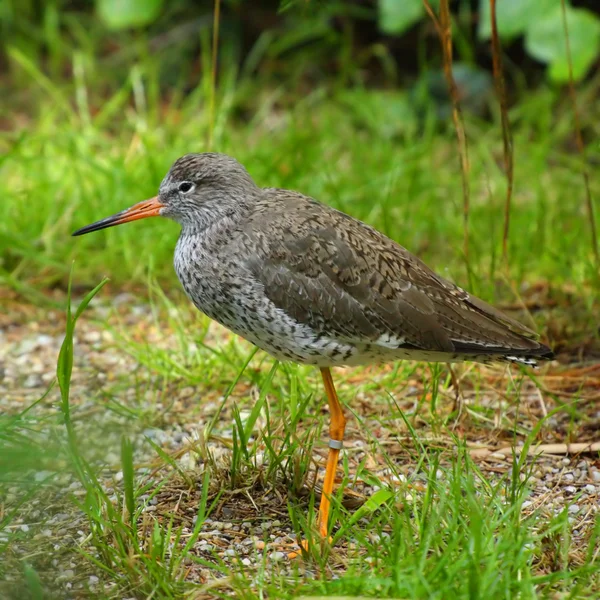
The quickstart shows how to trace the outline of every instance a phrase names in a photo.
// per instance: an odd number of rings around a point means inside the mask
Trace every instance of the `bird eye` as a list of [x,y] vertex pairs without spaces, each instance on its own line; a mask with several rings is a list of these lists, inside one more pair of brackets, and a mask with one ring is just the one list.
[[194,186],[194,184],[188,181],[185,181],[180,184],[178,188],[180,192],[185,193],[191,191]]

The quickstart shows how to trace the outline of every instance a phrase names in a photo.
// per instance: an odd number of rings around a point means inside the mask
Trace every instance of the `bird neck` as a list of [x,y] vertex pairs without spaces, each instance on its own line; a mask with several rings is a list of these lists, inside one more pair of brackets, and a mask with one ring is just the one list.
[[182,228],[181,236],[203,236],[210,232],[226,231],[234,228],[248,215],[252,208],[252,202],[238,199],[234,201],[227,201],[230,199],[220,198],[209,203],[201,204],[193,211],[189,211],[178,219]]

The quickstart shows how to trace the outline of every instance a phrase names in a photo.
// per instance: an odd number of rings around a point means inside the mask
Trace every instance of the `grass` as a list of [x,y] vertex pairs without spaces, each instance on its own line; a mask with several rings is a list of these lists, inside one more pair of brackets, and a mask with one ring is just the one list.
[[[290,106],[280,88],[258,85],[223,62],[213,130],[205,101],[209,77],[187,94],[160,99],[150,61],[132,69],[122,87],[105,96],[86,57],[79,57],[73,87],[55,84],[25,55],[13,49],[10,59],[23,68],[37,111],[0,136],[0,276],[8,298],[34,308],[43,328],[49,324],[48,308],[84,296],[79,309],[64,320],[65,340],[57,365],[61,404],[51,405],[57,389],[17,415],[0,417],[0,554],[0,576],[8,580],[15,598],[65,594],[44,554],[52,552],[73,563],[80,595],[103,598],[237,597],[246,599],[341,595],[401,598],[595,597],[600,591],[597,558],[599,524],[593,515],[579,541],[567,507],[554,512],[540,503],[531,508],[538,462],[515,455],[502,469],[489,469],[470,458],[470,444],[519,441],[528,446],[543,440],[581,436],[594,422],[592,383],[565,375],[565,392],[552,380],[515,371],[511,376],[470,366],[458,372],[467,399],[462,420],[451,409],[455,392],[445,368],[401,363],[384,368],[344,370],[335,375],[341,398],[352,416],[348,444],[342,466],[345,484],[358,491],[359,502],[339,491],[334,503],[334,548],[313,544],[304,560],[281,563],[272,558],[273,543],[265,533],[257,568],[244,566],[242,558],[198,551],[198,542],[229,507],[236,525],[250,520],[255,535],[264,519],[283,519],[295,537],[314,538],[314,454],[322,453],[325,423],[319,386],[314,369],[276,364],[197,315],[180,293],[171,266],[177,226],[156,218],[73,240],[70,231],[153,195],[172,161],[188,151],[204,151],[211,131],[213,149],[235,155],[261,185],[298,189],[372,224],[420,256],[435,269],[488,300],[529,311],[528,319],[574,362],[585,341],[593,357],[597,347],[598,273],[589,237],[580,156],[574,150],[570,103],[548,88],[524,95],[511,112],[515,148],[515,181],[507,269],[501,265],[505,191],[500,124],[465,116],[471,164],[470,255],[463,256],[462,186],[454,134],[400,92],[317,88]],[[21,518],[33,519],[32,502],[44,513],[59,505],[84,532],[77,542],[54,549],[21,529]],[[107,371],[99,384],[84,378],[94,365],[72,370],[78,347],[73,338],[77,324],[110,336],[100,352],[131,361]],[[597,103],[583,103],[582,126],[589,140],[600,135]],[[188,442],[174,451],[149,434],[163,429],[189,432]],[[142,304],[142,316],[101,304],[125,290],[135,293],[126,304]],[[100,287],[88,293],[105,275],[112,279],[92,302],[90,316],[80,312]],[[600,146],[589,144],[587,160],[594,165],[600,160]],[[536,408],[540,396],[551,407],[547,419]],[[593,81],[579,95],[592,98],[599,82]],[[599,180],[591,178],[592,198],[600,195]],[[72,260],[77,264],[72,290],[68,284]],[[88,586],[89,574],[100,578],[97,587]],[[50,525],[40,516],[36,531]]]
[[[236,507],[248,495],[259,507],[250,519],[258,524],[283,510],[297,536],[312,539],[313,504],[302,492],[314,477],[311,459],[324,434],[313,425],[320,408],[320,391],[312,369],[270,363],[245,344],[232,346],[231,340],[214,338],[191,358],[180,337],[199,318],[184,305],[175,311],[167,298],[154,299],[154,315],[146,315],[147,322],[157,322],[170,349],[148,349],[148,356],[169,354],[172,364],[187,363],[186,370],[175,374],[159,360],[140,367],[165,378],[153,386],[161,393],[179,399],[181,386],[193,385],[205,399],[184,411],[173,405],[167,414],[137,413],[134,408],[145,394],[143,383],[136,391],[123,423],[112,425],[112,442],[82,410],[82,394],[89,394],[89,384],[71,383],[75,322],[99,286],[83,299],[73,317],[68,310],[66,333],[58,364],[62,422],[49,426],[56,444],[56,464],[43,466],[54,476],[77,482],[82,494],[64,499],[86,534],[73,550],[61,549],[76,564],[78,572],[98,574],[102,584],[87,593],[93,597],[180,598],[185,592],[201,597],[286,598],[339,595],[400,598],[490,598],[535,597],[559,594],[572,598],[593,596],[599,587],[596,553],[599,524],[588,533],[586,557],[575,557],[567,506],[550,517],[541,506],[532,511],[524,506],[531,497],[536,462],[515,456],[497,476],[471,460],[466,442],[511,431],[527,445],[538,442],[545,419],[528,420],[511,404],[504,415],[489,407],[487,415],[501,420],[498,427],[486,425],[485,377],[479,392],[472,374],[463,380],[476,392],[465,436],[452,434],[453,415],[449,413],[448,385],[440,367],[420,370],[405,362],[378,373],[351,369],[336,377],[341,398],[353,415],[343,467],[345,482],[360,491],[362,482],[375,487],[357,506],[345,506],[348,500],[339,491],[334,506],[334,548],[313,546],[308,556],[286,568],[273,561],[267,544],[257,569],[249,569],[236,560],[199,552],[196,544],[224,503],[234,509],[233,522],[249,521]],[[138,459],[148,425],[168,430],[181,420],[200,423],[201,438],[175,454],[152,442],[155,457],[150,470],[140,468]],[[21,559],[24,576],[13,597],[50,586],[60,598],[47,565],[35,552],[36,545],[18,539],[18,529],[6,546],[7,566],[14,565],[14,547],[26,547],[31,558]],[[7,531],[35,492],[43,506],[55,504],[51,490],[31,490],[19,482],[20,499],[5,519]],[[132,375],[126,368],[87,400],[99,405],[106,394],[116,405]],[[133,339],[150,329],[144,324],[133,329],[117,324],[122,333],[116,347],[138,356]],[[527,378],[495,383],[497,394],[518,395],[527,404]],[[38,431],[34,407],[4,427],[5,439],[24,422],[27,430]],[[20,438],[22,455],[35,458],[35,437]],[[357,461],[352,450],[357,435],[366,441],[364,457]],[[105,457],[112,447],[118,450],[118,465],[107,464]],[[267,493],[283,494],[287,501],[262,500]],[[559,405],[554,412],[569,422],[569,411]],[[105,476],[117,470],[123,474],[119,484]],[[8,460],[3,470],[26,473]],[[399,453],[386,444],[397,439],[404,449]],[[405,387],[417,383],[416,403]],[[447,452],[443,439],[458,449]],[[375,467],[370,456],[385,462]],[[124,413],[107,405],[118,418]]]
[[[241,122],[236,117],[240,91],[225,84],[219,103],[214,148],[237,156],[260,184],[298,189],[371,223],[425,259],[430,265],[491,300],[498,296],[494,284],[507,275],[500,267],[505,180],[500,166],[501,148],[499,128],[471,119],[466,128],[470,139],[472,200],[470,224],[472,255],[467,265],[462,254],[462,191],[454,138],[426,120],[420,123],[414,114],[398,112],[408,99],[397,93],[338,92],[329,97],[317,91],[301,100],[290,111],[259,109],[249,121]],[[161,281],[173,286],[172,253],[177,231],[176,224],[161,222],[137,223],[75,241],[68,236],[73,229],[155,194],[160,181],[175,158],[189,151],[205,151],[207,117],[194,92],[184,100],[150,110],[144,84],[129,82],[91,116],[69,107],[68,99],[45,106],[32,126],[3,134],[1,233],[2,279],[21,290],[66,283],[70,260],[79,258],[80,280],[90,283],[109,273],[115,286],[145,281],[149,267]],[[511,114],[515,127],[515,191],[508,280],[513,286],[541,279],[561,285],[567,280],[579,291],[597,276],[585,216],[585,195],[577,155],[563,150],[572,137],[568,104],[558,104],[553,94],[541,92],[525,99]],[[591,107],[586,123],[592,137],[597,134],[597,115]],[[277,101],[277,90],[262,93],[261,106],[273,106]],[[590,146],[589,161],[599,160],[598,147]],[[383,102],[388,112],[375,122],[369,113],[381,114]],[[514,299],[515,292],[504,289],[501,297]],[[592,178],[592,195],[598,196],[598,182]],[[146,110],[129,105],[132,99]]]

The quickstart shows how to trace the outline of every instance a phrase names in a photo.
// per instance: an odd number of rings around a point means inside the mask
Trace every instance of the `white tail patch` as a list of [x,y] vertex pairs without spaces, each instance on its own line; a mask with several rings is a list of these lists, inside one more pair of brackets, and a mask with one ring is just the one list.
[[505,356],[504,359],[505,360],[512,363],[523,364],[528,366],[537,367],[537,361],[530,357]]

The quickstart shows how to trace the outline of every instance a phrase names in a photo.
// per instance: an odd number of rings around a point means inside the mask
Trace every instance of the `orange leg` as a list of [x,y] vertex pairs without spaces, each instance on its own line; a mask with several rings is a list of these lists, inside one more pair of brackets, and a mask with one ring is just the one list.
[[330,412],[330,434],[329,451],[319,510],[319,531],[322,537],[326,539],[328,534],[328,520],[330,505],[330,500],[332,495],[339,455],[341,449],[343,445],[343,441],[346,423],[342,407],[337,397],[332,378],[330,368],[320,368],[323,379]]

